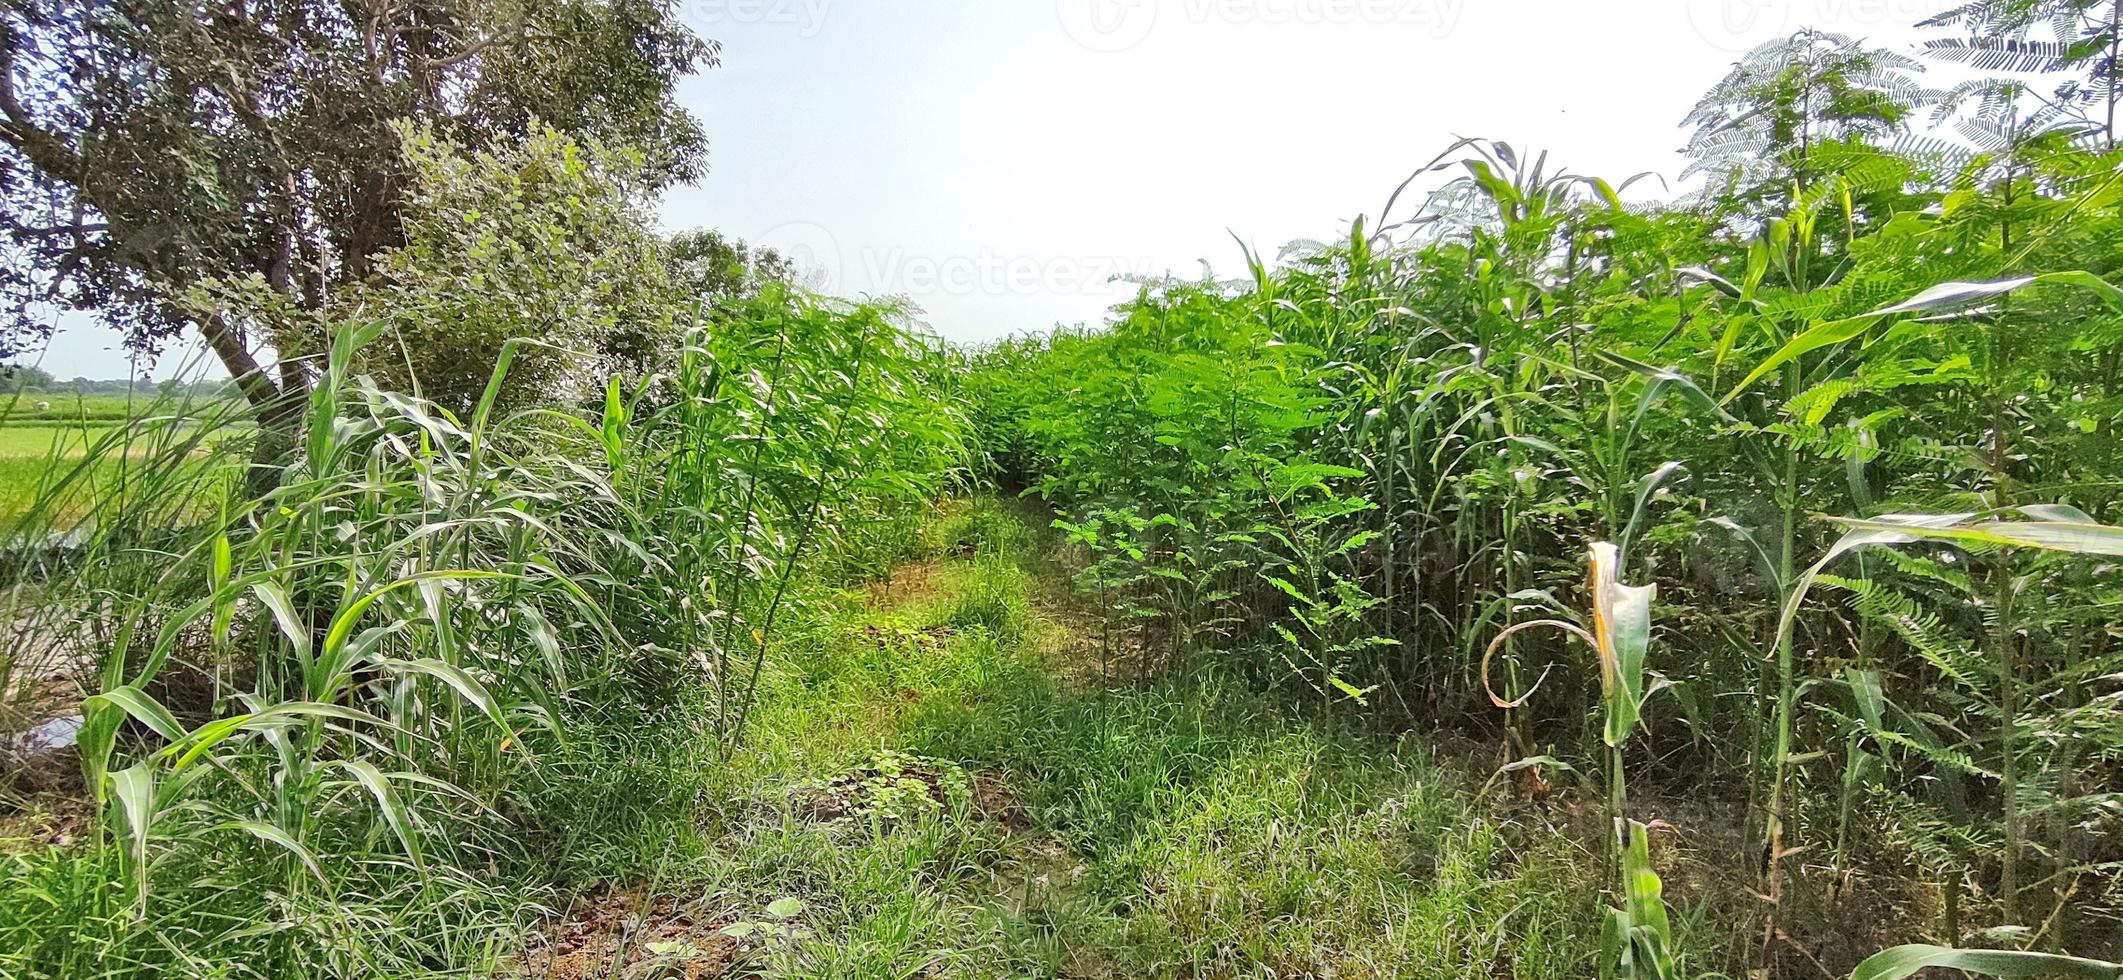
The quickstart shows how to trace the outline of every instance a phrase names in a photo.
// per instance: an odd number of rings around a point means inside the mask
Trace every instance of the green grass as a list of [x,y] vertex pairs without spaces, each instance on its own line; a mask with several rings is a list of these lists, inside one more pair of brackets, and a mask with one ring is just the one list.
[[1013,646],[1023,639],[1031,614],[1026,594],[1025,573],[1008,560],[984,556],[974,564],[961,589],[952,599],[941,624],[957,630],[978,630],[999,643]]
[[[1060,615],[1068,586],[1029,548],[1030,532],[1013,516],[1028,546],[1011,557],[960,558],[929,567],[926,580],[820,598],[778,658],[750,743],[723,764],[653,735],[630,735],[634,775],[610,788],[615,810],[570,816],[579,831],[577,881],[654,882],[666,895],[710,909],[755,909],[785,897],[805,903],[797,935],[746,949],[750,963],[773,976],[1157,977],[1307,975],[1355,977],[1590,976],[1597,938],[1600,867],[1573,838],[1473,803],[1476,782],[1414,741],[1387,742],[1332,732],[1290,714],[1280,700],[1212,670],[1111,692],[1074,684],[1082,624]],[[972,800],[894,820],[857,815],[825,823],[807,808],[807,789],[870,770],[881,755],[936,760],[981,787]]]
[[[14,392],[0,392],[0,428],[75,423],[86,421],[121,422],[151,412],[166,413],[172,411],[173,401],[150,388],[133,395],[80,395],[72,393],[50,393],[26,392],[17,397]],[[191,402],[186,412],[194,415],[211,414],[219,409],[219,403],[208,400]]]
[[925,525],[918,536],[920,549],[928,557],[968,557],[982,555],[1021,557],[1033,547],[1034,533],[1020,516],[992,496],[980,496],[967,500],[954,500],[945,507],[938,518]]
[[[156,426],[151,435],[141,435],[137,446],[122,445],[124,425],[112,422],[35,422],[14,419],[0,424],[0,531],[14,524],[36,503],[41,490],[65,479],[72,485],[49,500],[51,523],[64,526],[86,515],[97,502],[111,500],[141,460],[162,457],[159,441],[182,437],[184,426]],[[246,424],[223,425],[209,438],[210,443],[246,436],[250,430]],[[241,464],[237,459],[201,456],[198,465],[233,469]]]
[[27,459],[39,460],[51,458],[80,458],[89,446],[116,429],[117,425],[90,423],[38,422],[34,424],[9,424],[0,428],[0,459],[18,460]]
[[[121,438],[125,426],[120,422],[23,422],[0,426],[0,460],[79,460],[102,442]],[[138,455],[150,451],[148,443],[158,436],[138,429],[135,436],[137,445],[125,447],[113,443],[107,450],[113,455],[123,447],[129,454]],[[223,439],[245,434],[249,427],[242,423],[218,423],[214,438]],[[157,423],[157,431],[182,430],[183,425],[164,426]]]
[[[0,529],[10,525],[35,504],[41,489],[69,469],[80,466],[87,449],[114,430],[115,426],[95,424],[16,424],[12,421],[0,427]],[[83,492],[70,494],[59,505],[62,520],[86,511],[88,501],[97,498],[97,488],[115,485],[126,467],[116,456],[98,460],[82,474]]]

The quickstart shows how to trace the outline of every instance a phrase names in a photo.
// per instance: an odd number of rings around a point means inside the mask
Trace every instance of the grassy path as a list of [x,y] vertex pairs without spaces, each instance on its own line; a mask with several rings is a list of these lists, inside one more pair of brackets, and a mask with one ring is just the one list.
[[[1577,846],[1533,817],[1506,817],[1473,804],[1474,782],[1412,741],[1393,745],[1333,736],[1215,671],[1107,689],[1099,683],[1094,622],[1037,522],[989,501],[958,508],[930,535],[935,558],[811,608],[762,705],[750,749],[674,782],[653,771],[613,796],[626,810],[587,815],[570,852],[582,878],[653,876],[643,887],[584,901],[552,947],[533,952],[532,971],[554,976],[1035,977],[1588,977],[1597,943],[1597,872]],[[646,815],[652,827],[603,850],[580,846],[601,821]],[[640,746],[636,766],[683,759],[683,747]]]

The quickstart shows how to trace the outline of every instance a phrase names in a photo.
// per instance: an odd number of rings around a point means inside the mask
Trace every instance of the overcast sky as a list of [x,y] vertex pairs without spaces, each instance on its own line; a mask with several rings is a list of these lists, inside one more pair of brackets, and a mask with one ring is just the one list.
[[[1339,235],[1358,214],[1374,214],[1397,183],[1460,135],[1508,140],[1572,171],[1617,179],[1648,171],[1674,177],[1684,165],[1680,119],[1749,47],[1809,25],[1905,50],[1921,35],[1911,26],[1958,0],[681,0],[686,21],[723,45],[723,66],[686,82],[681,95],[714,139],[707,178],[669,194],[660,212],[666,228],[711,227],[794,254],[823,288],[845,295],[907,295],[946,338],[971,342],[1064,323],[1094,322],[1133,291],[1115,273],[1199,275],[1203,258],[1229,276],[1241,263],[1231,232],[1271,253],[1288,240]],[[128,363],[108,330],[71,321],[42,361],[59,377],[123,377]]]

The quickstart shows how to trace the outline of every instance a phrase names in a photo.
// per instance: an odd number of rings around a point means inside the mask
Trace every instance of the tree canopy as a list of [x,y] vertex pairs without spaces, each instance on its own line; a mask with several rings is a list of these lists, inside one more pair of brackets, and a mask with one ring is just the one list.
[[101,313],[135,349],[152,352],[194,324],[254,402],[267,403],[301,378],[285,372],[278,386],[260,374],[254,352],[271,338],[240,318],[204,316],[177,298],[198,280],[257,277],[292,302],[319,309],[346,283],[370,274],[375,253],[404,242],[411,170],[393,120],[413,120],[458,145],[480,147],[496,136],[524,137],[542,128],[638,152],[644,181],[656,188],[700,174],[708,145],[700,124],[674,100],[678,79],[717,60],[717,46],[690,33],[664,0],[422,0],[340,3],[317,0],[243,0],[210,8],[167,0],[82,4],[61,0],[13,0],[0,7],[0,232],[10,244],[0,254],[0,357],[40,344],[51,329],[26,313],[48,303]]

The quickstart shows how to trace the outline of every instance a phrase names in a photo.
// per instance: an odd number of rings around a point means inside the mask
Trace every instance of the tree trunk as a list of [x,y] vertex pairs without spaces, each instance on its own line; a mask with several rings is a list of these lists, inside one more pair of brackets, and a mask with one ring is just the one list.
[[281,468],[295,445],[293,426],[303,407],[307,384],[299,365],[284,359],[278,367],[282,382],[276,385],[242,340],[221,316],[199,319],[198,328],[250,406],[259,430],[246,480],[247,491],[255,497],[264,496],[278,486]]
[[238,388],[263,421],[263,416],[281,401],[281,391],[269,378],[252,354],[223,318],[215,316],[201,319],[198,323],[199,330]]

